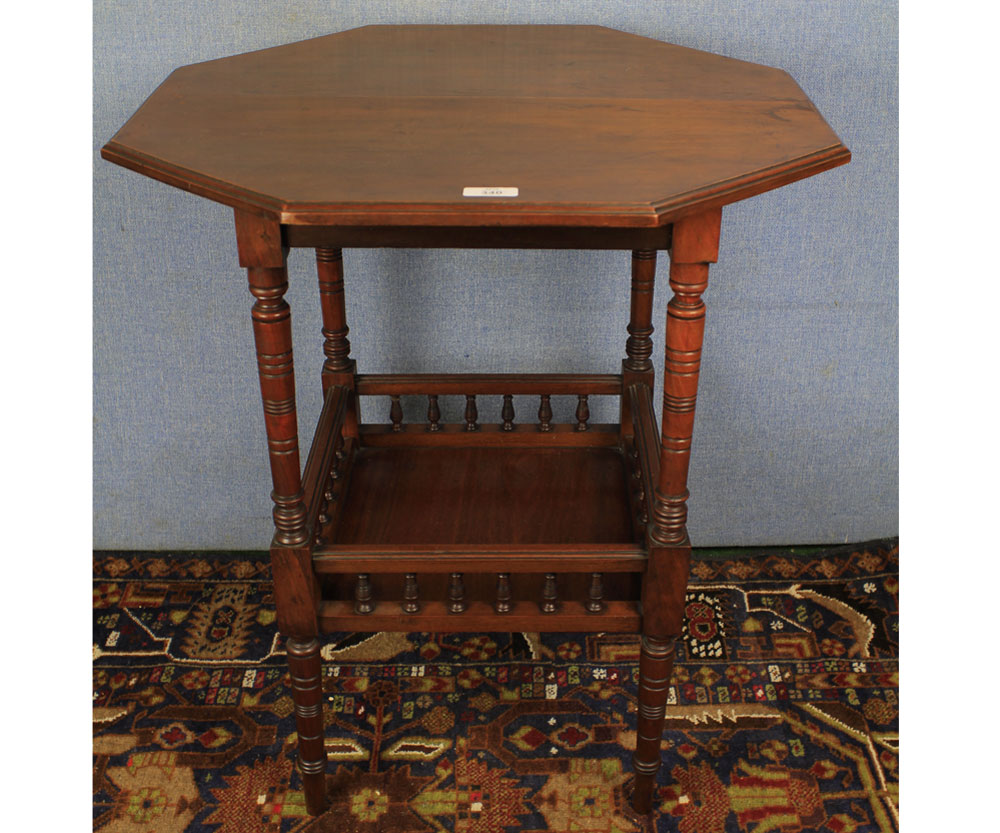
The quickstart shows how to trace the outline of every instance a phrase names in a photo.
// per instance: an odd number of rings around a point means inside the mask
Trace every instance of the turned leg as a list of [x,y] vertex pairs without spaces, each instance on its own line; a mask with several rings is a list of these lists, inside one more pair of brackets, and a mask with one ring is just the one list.
[[[338,248],[322,247],[316,249],[320,302],[323,323],[324,349],[325,359],[322,372],[322,383],[324,395],[331,385],[339,385],[354,390],[356,364],[350,357],[349,329],[347,323],[344,288],[342,250]],[[345,436],[357,437],[359,418],[357,396],[351,400],[345,419],[343,432]]]
[[299,760],[309,813],[317,814],[325,810],[325,751],[323,733],[320,660],[317,621],[319,587],[312,565],[301,476],[297,426],[290,308],[284,298],[287,289],[286,252],[281,245],[280,227],[271,219],[236,211],[236,233],[241,265],[247,268],[249,288],[256,301],[251,311],[273,488],[272,494],[275,531],[270,550],[279,631],[286,636],[299,740]]
[[674,658],[674,640],[643,636],[641,642],[639,694],[636,747],[633,759],[635,775],[635,787],[632,800],[634,808],[641,813],[650,813],[652,793],[657,773],[661,765],[661,743],[666,702]]
[[659,477],[652,500],[652,516],[647,535],[649,559],[642,589],[643,637],[640,660],[639,727],[634,763],[635,770],[634,809],[640,813],[650,813],[656,776],[661,764],[660,743],[673,659],[674,640],[680,635],[683,619],[684,597],[689,574],[691,547],[686,528],[687,508],[687,481],[706,308],[701,297],[707,286],[709,264],[717,260],[721,210],[716,209],[675,222],[673,229],[669,282],[674,295],[668,304],[665,337],[664,393]]
[[323,698],[321,671],[320,642],[315,638],[302,640],[288,639],[287,647],[298,739],[298,760],[308,812],[314,815],[322,813],[326,808],[325,773],[327,761],[324,739]]
[[620,423],[622,437],[634,434],[629,403],[628,390],[631,385],[641,382],[646,384],[652,392],[654,385],[654,368],[651,360],[652,350],[652,313],[657,252],[653,250],[637,250],[632,252],[630,307],[630,319],[627,329],[629,336],[626,342],[626,357],[622,363],[622,374],[623,380]]

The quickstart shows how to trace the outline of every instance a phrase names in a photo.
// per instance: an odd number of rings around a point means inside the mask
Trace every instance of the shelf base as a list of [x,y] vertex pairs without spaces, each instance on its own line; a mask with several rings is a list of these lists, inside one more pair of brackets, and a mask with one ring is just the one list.
[[447,546],[480,545],[513,546],[541,544],[613,544],[636,546],[629,497],[629,475],[622,453],[614,447],[541,448],[455,447],[421,448],[405,447],[358,449],[336,529],[324,531],[322,539],[331,543],[316,552],[336,552],[336,545],[443,545]]

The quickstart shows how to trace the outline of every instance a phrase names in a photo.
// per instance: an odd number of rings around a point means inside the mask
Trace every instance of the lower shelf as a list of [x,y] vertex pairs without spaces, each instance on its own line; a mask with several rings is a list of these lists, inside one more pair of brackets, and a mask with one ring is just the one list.
[[336,545],[435,545],[635,544],[627,468],[620,450],[610,447],[544,448],[422,447],[360,448],[354,459],[347,493],[342,498],[336,529],[323,530],[321,538],[328,543],[315,552],[336,552]]
[[[484,631],[635,632],[640,625],[639,598],[647,557],[639,536],[644,529],[633,519],[637,483],[631,462],[617,446],[529,447],[397,445],[348,449],[321,517],[327,518],[313,550],[313,568],[320,574],[323,598],[317,618],[323,631]],[[512,604],[510,611],[500,614],[493,609],[501,574]],[[452,581],[467,605],[459,614],[448,609]],[[421,602],[417,614],[403,611],[404,592],[415,593]],[[375,607],[367,614],[354,613],[354,598],[371,598]],[[559,600],[555,612],[542,612],[542,597]],[[603,599],[603,610],[588,612],[586,600]]]

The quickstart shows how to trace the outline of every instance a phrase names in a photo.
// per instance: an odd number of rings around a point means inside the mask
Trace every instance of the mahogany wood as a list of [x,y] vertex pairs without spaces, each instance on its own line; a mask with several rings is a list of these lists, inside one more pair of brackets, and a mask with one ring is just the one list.
[[466,395],[465,424],[466,431],[477,431],[480,427],[477,422],[478,418],[478,411],[475,394]]
[[629,335],[626,345],[627,357],[624,361],[624,368],[635,373],[652,374],[653,366],[651,359],[653,346],[651,337],[653,333],[652,312],[656,258],[656,252],[652,250],[638,250],[632,252],[632,266],[630,322],[627,328]]
[[415,630],[449,633],[462,632],[490,632],[499,629],[515,631],[584,632],[596,630],[611,633],[636,633],[640,627],[640,616],[637,603],[626,601],[609,601],[605,611],[598,615],[588,612],[583,601],[565,600],[555,614],[541,614],[537,600],[515,600],[510,611],[499,621],[493,604],[481,601],[470,602],[463,613],[450,613],[448,601],[427,600],[418,615],[404,614],[398,602],[376,602],[374,612],[361,617],[355,615],[350,604],[342,601],[325,601],[320,605],[319,620],[323,632],[362,631],[394,631],[411,632]]
[[335,537],[345,498],[350,486],[355,451],[358,443],[352,438],[348,438],[342,442],[340,450],[335,453],[326,488],[323,496],[327,503],[326,510],[327,521],[320,528],[318,522],[314,537],[314,550],[321,547]]
[[659,432],[656,427],[656,418],[652,403],[652,392],[644,383],[630,386],[628,393],[633,419],[634,441],[634,450],[638,487],[634,509],[640,517],[644,526],[648,521],[648,508],[655,492],[659,477],[661,450]]
[[542,600],[540,606],[542,614],[553,614],[557,612],[559,608],[557,584],[557,578],[555,573],[546,573],[545,577]]
[[362,544],[367,546],[431,544],[461,545],[486,544],[516,547],[526,544],[629,544],[632,540],[629,502],[624,488],[622,455],[614,448],[399,447],[362,449],[355,458],[351,485],[334,542],[341,544]]
[[[687,482],[705,318],[705,305],[701,297],[707,286],[709,263],[717,261],[722,210],[712,210],[675,223],[670,261],[670,284],[675,296],[668,302],[665,338],[664,392],[659,468],[652,496],[652,521],[648,533],[649,561],[643,587],[643,644],[640,660],[640,707],[637,745],[633,761],[636,774],[633,804],[639,813],[649,812],[654,781],[661,763],[660,744],[670,671],[673,661],[672,646],[682,627],[684,585],[689,573],[691,547],[686,528],[687,506]],[[638,419],[648,419],[649,408],[639,408]],[[648,456],[648,446],[639,445],[640,460]],[[640,396],[645,396],[645,386],[639,386]],[[644,478],[652,474],[644,470]]]
[[404,601],[402,607],[403,611],[408,614],[414,614],[420,612],[419,590],[418,581],[416,573],[406,573],[403,595]]
[[701,297],[708,284],[708,263],[717,261],[721,211],[715,210],[675,224],[670,267],[670,284],[675,296],[668,302],[665,339],[664,395],[662,409],[662,435],[659,474],[655,491],[654,522],[651,537],[657,544],[678,544],[687,542],[686,523],[687,480],[705,319],[705,305]]
[[366,615],[371,613],[374,609],[373,595],[368,573],[358,573],[356,581],[355,594],[354,613],[360,615]]
[[403,413],[399,395],[394,395],[390,397],[391,401],[390,418],[393,432],[400,432],[402,425]]
[[452,572],[450,575],[450,581],[448,599],[448,612],[452,614],[458,614],[462,613],[466,610],[468,605],[465,599],[465,591],[463,579],[463,574],[460,572]]
[[323,699],[320,648],[320,641],[315,638],[301,640],[289,638],[286,644],[298,739],[298,762],[308,811],[314,815],[323,812],[326,806],[325,772],[327,760],[324,738]]
[[457,248],[476,249],[487,248],[600,250],[669,249],[671,225],[649,228],[579,227],[401,226],[379,227],[357,226],[320,226],[286,225],[282,227],[284,244],[290,247],[380,248],[385,247],[414,248]]
[[[402,225],[656,227],[848,162],[850,154],[793,80],[781,71],[599,27],[585,26],[372,26],[180,68],[167,79],[102,150],[104,158],[227,205],[271,213],[286,225],[375,226]],[[518,186],[518,198],[463,198],[464,186]]]
[[[653,327],[652,322],[652,310],[655,279],[656,251],[648,249],[632,251],[632,270],[630,300],[630,318],[627,330],[629,334],[625,347],[626,357],[622,363],[622,390],[627,391],[633,384],[644,383],[652,390],[654,386],[654,368],[651,360]],[[631,432],[632,420],[629,400],[623,395],[620,405],[620,424],[623,435]]]
[[639,695],[636,749],[633,756],[635,779],[632,801],[635,809],[644,814],[651,810],[652,796],[656,776],[661,764],[661,745],[665,708],[673,662],[674,641],[670,639],[658,639],[644,635],[641,642],[639,677]]
[[[307,530],[314,530],[324,508],[329,510],[334,494],[327,495],[332,470],[336,461],[336,452],[339,446],[338,439],[343,426],[351,394],[348,388],[335,385],[327,389],[324,404],[302,478]],[[331,518],[327,513],[320,525],[326,525]]]
[[580,394],[578,398],[578,406],[575,415],[577,420],[576,431],[586,431],[588,427],[588,421],[590,416],[588,398],[587,394]]
[[[633,807],[643,814],[651,809],[675,640],[680,633],[691,552],[687,531],[687,480],[703,333],[708,265],[717,259],[722,206],[850,161],[850,154],[788,73],[599,27],[583,26],[374,26],[181,68],[172,74],[101,151],[103,158],[233,208],[240,265],[247,269],[274,498],[271,556],[279,627],[287,642],[306,807],[314,815],[325,808],[320,630],[532,630],[642,632]],[[357,374],[348,339],[342,249],[351,246],[631,249],[631,304],[620,374]],[[303,475],[300,468],[286,257],[289,246],[315,247],[322,318],[324,407]],[[659,429],[653,410],[652,315],[656,251],[671,249],[663,412]],[[362,425],[357,404],[361,395],[391,396],[390,425]],[[619,395],[621,416],[617,425],[590,425],[588,396]],[[439,395],[466,396],[465,423],[440,424]],[[400,396],[428,396],[427,424],[404,425]],[[512,396],[539,395],[538,423],[516,424]],[[552,424],[552,395],[577,396],[576,423]],[[478,424],[478,395],[503,395],[500,423]],[[517,197],[465,197],[466,186],[517,187]]]
[[641,483],[641,473],[639,469],[638,453],[635,448],[634,438],[626,433],[622,438],[622,444],[623,460],[625,464],[625,487],[630,497],[631,503],[631,515],[633,527],[634,539],[645,552],[646,542],[648,517],[644,510],[646,506],[644,495],[640,495],[639,490]]
[[[322,379],[324,395],[331,385],[338,385],[353,391],[355,386],[356,364],[350,357],[350,343],[347,337],[349,332],[346,314],[342,252],[338,247],[316,247],[316,254],[320,304],[323,323],[324,349],[325,359],[322,372]],[[357,397],[350,397],[348,404],[348,410],[343,428],[345,435],[356,437],[359,418]]]
[[428,395],[428,430],[435,432],[440,430],[440,419],[441,415],[438,401],[438,397],[435,393]]
[[647,560],[645,547],[634,544],[601,545],[586,543],[567,545],[540,544],[515,546],[506,543],[478,545],[465,544],[448,546],[443,544],[379,546],[364,544],[327,543],[317,547],[312,561],[316,574],[352,573],[364,568],[371,573],[398,573],[402,571],[419,571],[425,573],[449,573],[459,568],[478,569],[478,565],[504,567],[518,574],[530,573],[563,572],[567,570],[595,570],[621,572],[644,572]]
[[539,425],[539,430],[543,432],[548,432],[552,430],[551,421],[553,414],[551,406],[549,394],[540,394],[540,404],[538,413]]
[[324,391],[333,381],[330,377],[335,373],[351,370],[349,328],[347,324],[344,291],[342,252],[340,248],[326,247],[318,247],[316,252],[320,297],[320,303],[323,321],[324,351],[326,358],[323,368]]
[[512,603],[512,594],[510,584],[510,573],[498,573],[497,580],[496,601],[494,605],[494,609],[497,614],[506,614],[511,612],[513,608]]
[[358,374],[357,379],[357,391],[359,395],[451,394],[456,395],[526,395],[530,394],[573,395],[585,394],[620,396],[622,391],[622,376],[615,374]]
[[601,572],[593,572],[587,601],[585,607],[588,612],[594,614],[602,613],[606,608],[603,598],[603,577]]
[[283,298],[287,288],[287,275],[284,267],[249,267],[248,272],[250,291],[256,299],[252,309],[253,327],[257,352],[258,367],[273,484],[275,539],[280,545],[297,545],[306,542],[305,519],[306,514],[301,483],[295,400],[295,383],[289,306]]
[[501,415],[503,422],[502,427],[504,431],[512,431],[514,427],[513,421],[515,417],[515,411],[513,405],[513,398],[511,394],[503,394],[503,403]]
[[279,227],[270,219],[237,211],[235,215],[236,235],[240,264],[247,268],[249,288],[255,299],[251,314],[257,357],[259,379],[273,486],[272,497],[275,532],[271,547],[271,563],[275,586],[278,625],[282,633],[297,639],[309,639],[317,634],[316,612],[320,594],[319,585],[311,565],[307,513],[301,481],[295,399],[295,385],[290,310],[284,296],[287,289],[286,252],[282,247]]
[[[437,571],[422,568],[417,576],[421,601],[447,601],[452,572],[461,572],[465,600],[469,602],[483,602],[492,606],[496,600],[498,562],[481,561],[462,564],[463,570]],[[559,599],[587,602],[592,581],[593,571],[583,571],[573,562],[566,559],[548,571],[565,570],[556,574]],[[634,570],[630,572],[602,572],[603,596],[605,600],[640,602],[645,571]],[[406,580],[404,571],[372,571],[369,575],[373,601],[399,605],[405,600]],[[544,594],[545,572],[520,571],[508,573],[513,601],[530,601],[537,606]],[[321,583],[323,600],[353,602],[357,574],[337,571],[317,575]],[[505,572],[503,564],[499,562],[499,570]],[[419,629],[419,619],[413,623]]]
[[576,424],[550,423],[544,431],[540,424],[515,424],[507,431],[502,424],[479,424],[475,432],[469,432],[465,423],[458,424],[440,423],[435,431],[428,431],[425,425],[401,424],[398,430],[391,425],[377,424],[362,424],[359,429],[362,446],[403,448],[422,447],[550,447],[617,447],[619,443],[619,426],[615,424],[589,424],[586,432],[578,432]]

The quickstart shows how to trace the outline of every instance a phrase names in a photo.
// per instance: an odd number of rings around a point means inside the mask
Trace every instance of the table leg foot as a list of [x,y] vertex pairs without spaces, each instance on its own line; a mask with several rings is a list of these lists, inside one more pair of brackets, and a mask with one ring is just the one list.
[[322,707],[322,690],[320,644],[318,639],[314,637],[304,640],[288,639],[287,646],[298,738],[298,765],[302,778],[307,810],[312,815],[319,815],[327,809],[325,777],[327,759],[324,742],[324,725]]
[[632,799],[633,809],[640,814],[648,814],[652,808],[652,797],[658,772],[661,765],[661,743],[667,697],[674,656],[674,640],[643,636],[640,663],[639,697],[636,748],[633,758],[635,784]]

